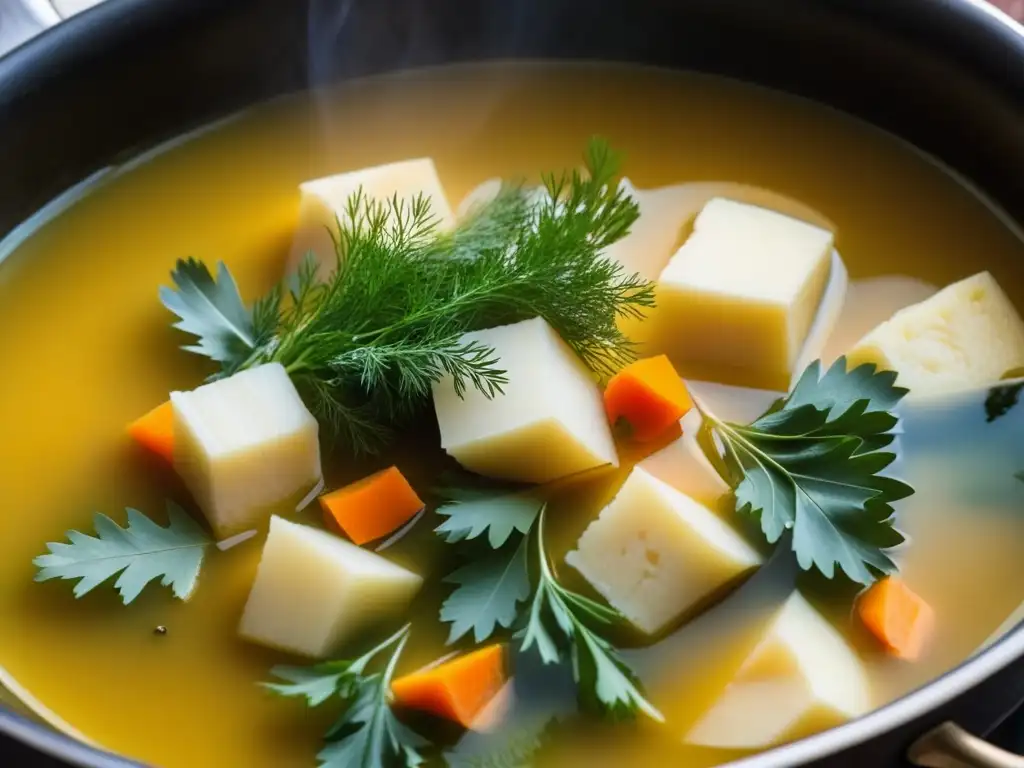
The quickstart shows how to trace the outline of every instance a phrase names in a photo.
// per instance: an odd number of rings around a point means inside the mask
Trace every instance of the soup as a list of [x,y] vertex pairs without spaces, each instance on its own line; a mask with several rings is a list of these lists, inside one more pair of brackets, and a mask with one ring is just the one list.
[[[601,65],[495,64],[399,74],[267,104],[104,174],[52,217],[32,223],[0,267],[0,354],[8,362],[0,400],[6,524],[0,544],[0,662],[9,681],[50,722],[105,748],[157,766],[314,766],[327,729],[346,709],[344,683],[400,743],[453,764],[619,765],[631,759],[709,767],[831,725],[897,698],[967,659],[1012,615],[1024,596],[1020,471],[1024,461],[1016,383],[1019,324],[990,282],[975,282],[951,298],[936,291],[985,269],[1016,306],[1024,307],[1024,263],[1017,234],[961,182],[893,138],[814,104],[710,77]],[[383,387],[362,413],[371,422],[410,408],[381,453],[355,455],[352,438],[328,439],[327,420],[351,426],[360,415],[311,402],[311,362],[330,340],[306,344],[305,322],[279,327],[270,358],[252,366],[234,358],[252,320],[232,312],[224,278],[202,298],[202,273],[178,270],[177,298],[213,353],[248,369],[196,390],[219,365],[176,348],[196,344],[157,298],[178,258],[225,263],[249,306],[322,239],[323,187],[298,191],[303,181],[427,157],[460,230],[491,223],[455,240],[431,235],[396,256],[393,218],[351,229],[319,275],[364,275],[339,304],[357,387]],[[864,377],[896,402],[868,407],[901,417],[892,448],[884,418],[854,452],[848,431],[805,447],[876,455],[899,448],[897,464],[860,469],[861,497],[816,502],[867,531],[808,540],[806,515],[766,537],[764,498],[738,484],[755,473],[732,426],[752,423],[817,356],[826,368],[842,354],[885,360],[921,389],[901,399],[889,379]],[[165,498],[185,508],[163,563],[145,560],[156,579],[135,596],[139,572],[123,577],[128,595],[101,583],[76,600],[68,580],[32,581],[35,575],[85,575],[42,555],[70,529],[93,535],[97,510],[123,527],[128,506],[166,527]],[[622,155],[623,195],[570,178],[565,193],[591,203],[590,228],[628,223],[635,198],[645,247],[629,249],[571,229],[565,205],[531,192],[543,171],[573,170],[595,133]],[[409,321],[409,305],[430,317],[429,277],[452,269],[483,292],[493,277],[524,288],[515,308],[502,297],[446,327]],[[356,720],[329,742],[323,765],[408,761]],[[716,264],[768,249],[786,268],[740,290]],[[989,354],[923,354],[920,347],[1001,322]],[[272,668],[359,657],[409,622],[362,674]],[[444,354],[508,393],[448,392]],[[913,322],[872,351],[858,340],[905,307]],[[607,356],[616,329],[639,341],[642,362],[609,381],[627,356]],[[536,271],[578,249],[547,285],[502,272],[531,257]],[[378,173],[335,185],[382,198],[404,193]],[[575,316],[573,304],[608,310],[632,305],[648,319]],[[173,393],[182,393],[136,432],[155,452],[126,435],[125,428]],[[822,653],[838,684],[813,688],[813,655]],[[891,497],[900,538],[866,498]],[[668,264],[704,264],[709,272],[662,279]],[[450,329],[479,331],[475,347],[447,342]],[[425,354],[404,361],[379,350],[408,343]],[[102,573],[123,548],[82,558]],[[496,252],[489,278],[471,270],[487,247]],[[840,463],[818,458],[812,469],[833,483]],[[312,496],[321,466],[329,525]],[[635,716],[609,726],[608,703]],[[879,479],[877,471],[905,480],[914,495]],[[490,179],[526,179],[526,187],[483,185]],[[861,595],[868,584],[898,566],[898,575]],[[366,348],[378,355],[380,378],[367,369]],[[261,683],[276,682],[294,697],[274,697]],[[363,325],[343,313],[355,305],[369,320]],[[337,490],[393,466],[347,494]],[[365,287],[392,279],[390,295]],[[576,353],[591,352],[594,376]]]

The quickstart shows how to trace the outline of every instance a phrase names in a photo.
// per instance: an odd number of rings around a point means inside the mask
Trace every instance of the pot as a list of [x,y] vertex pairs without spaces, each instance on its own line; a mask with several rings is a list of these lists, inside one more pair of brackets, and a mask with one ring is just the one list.
[[[907,140],[982,191],[1012,221],[1024,223],[1024,31],[981,0],[640,0],[600,3],[582,0],[109,0],[45,33],[0,61],[0,233],[7,233],[81,180],[170,138],[265,99],[330,80],[450,62],[512,57],[616,60],[714,72],[805,96],[861,117]],[[967,734],[988,732],[1024,698],[1024,631],[1020,628],[938,680],[856,722],[733,764],[738,768],[917,765],[992,768],[1024,766],[1024,762]],[[85,746],[34,719],[9,696],[0,695],[0,729],[11,741],[0,746],[3,765],[126,767],[132,763]]]

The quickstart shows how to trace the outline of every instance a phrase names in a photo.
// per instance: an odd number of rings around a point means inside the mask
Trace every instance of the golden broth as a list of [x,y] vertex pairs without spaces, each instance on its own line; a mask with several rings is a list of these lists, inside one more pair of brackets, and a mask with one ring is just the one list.
[[[5,360],[0,396],[3,525],[0,548],[0,663],[41,704],[91,739],[112,750],[166,768],[241,765],[251,768],[311,765],[331,712],[310,713],[297,703],[273,699],[255,686],[282,656],[242,642],[234,634],[259,555],[258,541],[208,558],[196,596],[186,605],[155,587],[126,609],[109,587],[75,601],[68,582],[33,583],[32,559],[70,528],[89,530],[94,510],[122,519],[125,504],[161,516],[164,497],[188,500],[170,471],[128,443],[123,426],[176,390],[195,387],[207,371],[200,359],[176,349],[186,341],[156,297],[176,257],[227,261],[248,298],[267,288],[281,273],[298,209],[297,185],[306,179],[410,157],[433,156],[453,207],[480,180],[575,166],[588,136],[599,132],[626,154],[625,172],[641,189],[687,181],[730,180],[775,190],[822,212],[837,227],[837,243],[854,279],[900,273],[943,285],[987,267],[1018,304],[1024,307],[1024,259],[1019,241],[978,198],[935,166],[892,138],[819,106],[717,79],[630,68],[504,64],[450,69],[364,81],[313,98],[305,95],[261,107],[113,175],[29,238],[0,266],[0,359]],[[879,704],[916,687],[965,659],[1024,598],[1012,585],[1024,584],[1024,517],[923,493],[900,511],[914,542],[901,556],[906,575],[939,612],[938,634],[931,654],[915,665],[898,664],[862,645]],[[552,763],[614,764],[627,757],[695,766],[720,763],[732,755],[682,747],[676,737],[643,724],[638,731],[601,729],[599,761],[592,740],[566,735],[550,756]],[[324,465],[334,481],[397,462],[417,487],[428,487],[443,457],[426,461],[410,446],[373,463],[335,455]],[[411,669],[439,655],[446,632],[435,619],[441,590],[433,588],[417,601],[415,640],[402,666]],[[395,552],[427,576],[438,577],[447,571],[428,519]],[[564,550],[614,486],[607,484],[564,502],[555,555]],[[670,708],[685,713],[694,690],[679,686]],[[834,612],[845,628],[849,601]]]

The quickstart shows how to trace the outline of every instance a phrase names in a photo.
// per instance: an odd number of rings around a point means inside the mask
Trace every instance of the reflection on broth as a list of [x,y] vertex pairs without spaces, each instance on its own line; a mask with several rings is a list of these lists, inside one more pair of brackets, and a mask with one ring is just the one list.
[[[997,382],[1003,370],[1024,365],[1024,328],[1006,300],[1024,307],[1024,263],[1016,237],[969,191],[893,139],[819,106],[718,79],[622,67],[504,64],[454,68],[368,80],[263,106],[108,178],[26,239],[0,267],[1,356],[11,362],[0,393],[0,419],[13,437],[0,447],[8,521],[0,547],[0,665],[31,705],[104,747],[157,766],[304,766],[410,762],[360,725],[362,711],[398,742],[455,766],[681,764],[707,767],[827,728],[895,699],[964,661],[1021,609],[1024,461],[1018,381]],[[124,526],[126,505],[152,517],[162,554],[106,583],[68,582],[109,568],[72,547],[32,561],[68,530],[95,533],[94,510]],[[179,265],[168,304],[185,322],[175,331],[156,296],[179,257],[227,265],[246,301],[262,295],[310,250],[306,298],[252,318],[233,299],[224,276],[207,285],[198,266]],[[623,154],[622,186],[567,182],[587,220],[535,189],[542,172],[576,168],[592,134]],[[346,227],[344,204],[356,190],[409,206],[424,192],[452,241],[430,232],[402,251],[391,214]],[[902,399],[887,375],[832,369],[825,380],[799,379],[810,362],[852,354],[925,384]],[[597,247],[595,230],[633,209],[640,210],[629,237]],[[304,668],[323,659],[355,659],[383,641],[364,672]],[[329,318],[301,308],[328,306],[313,270],[342,296]],[[621,332],[641,344],[642,363],[625,368]],[[380,455],[354,454],[352,443],[386,439],[397,434]],[[907,635],[884,621],[886,599],[907,619]],[[322,226],[340,213],[340,261]],[[218,540],[253,528],[259,535],[220,552]],[[753,423],[797,385],[781,416]],[[163,515],[166,497],[203,523]],[[175,349],[198,338],[213,361]],[[294,511],[321,479],[328,496]],[[873,502],[893,503],[898,537]],[[883,459],[894,418],[898,462]],[[344,711],[351,717],[329,742],[322,736]],[[270,680],[293,698],[281,700],[257,685]],[[875,581],[892,558],[899,581]],[[600,272],[607,255],[630,275]],[[509,483],[548,484],[509,496]],[[122,539],[114,554],[149,549]],[[489,303],[472,302],[503,279]],[[612,725],[607,710],[636,716]],[[362,702],[347,711],[341,692]]]

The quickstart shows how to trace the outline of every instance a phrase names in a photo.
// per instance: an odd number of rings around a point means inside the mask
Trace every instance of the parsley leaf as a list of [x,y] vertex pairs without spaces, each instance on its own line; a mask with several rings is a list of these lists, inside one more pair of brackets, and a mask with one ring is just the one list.
[[344,662],[330,662],[312,667],[275,666],[270,673],[286,682],[284,683],[263,683],[264,687],[280,696],[289,697],[305,697],[309,707],[314,708],[319,706],[337,693],[345,685],[344,681],[351,668],[351,664]]
[[175,288],[160,286],[159,294],[165,307],[181,319],[173,327],[198,337],[198,343],[183,349],[207,357],[224,364],[225,372],[232,372],[244,362],[257,342],[252,315],[243,302],[234,279],[224,264],[218,262],[218,274],[215,280],[205,264],[192,258],[178,261],[171,275]]
[[464,494],[456,492],[462,500],[437,508],[437,514],[448,517],[434,530],[449,543],[474,539],[487,532],[489,546],[494,549],[501,547],[515,531],[523,535],[530,530],[544,502],[535,496],[524,494],[490,495]]
[[[870,585],[879,573],[891,573],[897,568],[886,551],[905,540],[894,527],[892,502],[911,495],[914,489],[899,480],[879,474],[893,462],[896,454],[879,450],[891,443],[899,418],[890,411],[907,392],[895,385],[895,375],[866,364],[847,372],[845,358],[841,358],[821,377],[818,361],[805,371],[792,393],[747,427],[720,421],[700,406],[704,420],[702,428],[718,439],[724,455],[711,458],[735,491],[737,511],[757,518],[768,541],[775,544],[787,530],[793,530],[792,546],[802,569],[818,568],[828,579],[834,576],[836,563],[853,581]],[[708,439],[701,442],[707,451]]]
[[1010,412],[1018,403],[1021,391],[1024,390],[1024,382],[1000,385],[991,388],[985,401],[986,421],[990,423]]
[[[357,659],[330,662],[305,668],[282,666],[274,667],[270,672],[286,683],[263,683],[264,687],[279,695],[304,698],[308,706],[316,707],[335,697],[346,703],[344,710],[325,736],[328,743],[318,754],[319,768],[386,768],[397,765],[406,768],[414,768],[425,762],[419,750],[429,745],[428,741],[400,722],[392,712],[390,694],[392,677],[409,636],[410,625],[406,625],[392,636]],[[391,652],[383,671],[367,674],[367,670],[376,658],[390,648]]]
[[116,574],[121,573],[114,585],[125,604],[131,603],[151,581],[159,577],[162,585],[171,587],[176,598],[184,600],[189,598],[195,589],[206,549],[214,542],[202,527],[178,505],[167,502],[168,527],[161,527],[136,509],[127,508],[128,524],[124,529],[106,515],[97,512],[94,518],[96,537],[72,530],[66,534],[70,544],[50,541],[47,545],[49,552],[34,559],[33,564],[40,568],[34,580],[41,582],[55,578],[79,580],[73,589],[76,597],[83,596]]
[[595,627],[607,627],[623,620],[618,611],[564,588],[557,580],[549,565],[544,545],[542,511],[535,530],[536,553],[539,561],[539,576],[525,627],[517,635],[521,642],[521,653],[534,649],[545,664],[558,664],[562,659],[563,647],[567,645],[580,702],[584,707],[600,711],[614,719],[630,718],[637,710],[660,722],[665,719],[644,696],[635,675],[611,644],[599,634]]
[[444,582],[459,585],[442,605],[440,616],[442,621],[452,623],[447,643],[452,644],[472,630],[475,643],[481,643],[491,636],[498,627],[507,628],[513,624],[518,614],[519,605],[529,597],[530,591],[527,552],[527,539],[524,535],[519,542],[509,542],[493,553],[458,569],[444,578]]

